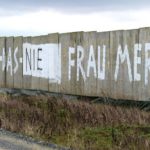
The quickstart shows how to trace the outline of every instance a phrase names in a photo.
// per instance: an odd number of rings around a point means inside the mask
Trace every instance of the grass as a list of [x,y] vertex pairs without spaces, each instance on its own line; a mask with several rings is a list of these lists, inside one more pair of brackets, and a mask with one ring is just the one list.
[[89,101],[67,100],[60,97],[32,96],[22,96],[0,95],[0,125],[1,127],[11,131],[24,133],[24,134],[28,135],[61,145],[66,147],[66,146],[73,150],[104,150],[110,149],[114,150],[131,149],[150,149],[150,112],[143,111],[137,108],[129,108],[117,106],[113,106],[101,104],[94,104]]
[[140,127],[131,127],[123,126],[125,127],[119,126],[118,126],[114,128],[108,127],[91,127],[84,128],[77,130],[75,129],[69,133],[68,132],[68,137],[63,135],[61,136],[56,135],[53,140],[55,143],[60,144],[73,148],[83,150],[95,150],[112,149],[116,150],[116,149],[120,150],[125,149],[149,149],[150,147],[150,132],[142,132],[148,127],[143,127],[141,131]]

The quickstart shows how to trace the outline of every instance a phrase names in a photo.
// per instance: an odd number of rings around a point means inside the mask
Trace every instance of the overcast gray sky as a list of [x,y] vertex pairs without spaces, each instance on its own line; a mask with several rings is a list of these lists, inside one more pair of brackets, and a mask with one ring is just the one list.
[[20,11],[20,13],[26,11],[24,12],[33,11],[43,10],[50,9],[54,9],[58,11],[64,12],[79,13],[88,13],[100,11],[107,11],[126,10],[131,10],[148,9],[150,5],[150,1],[148,0],[1,0],[0,3],[0,8],[4,10],[7,16],[7,11],[9,14],[9,11],[13,12]]
[[45,34],[55,32],[59,32],[84,31],[91,31],[95,30],[100,31],[123,29],[137,28],[141,27],[150,26],[149,16],[150,14],[150,0],[4,0],[0,2],[0,35],[32,35]]

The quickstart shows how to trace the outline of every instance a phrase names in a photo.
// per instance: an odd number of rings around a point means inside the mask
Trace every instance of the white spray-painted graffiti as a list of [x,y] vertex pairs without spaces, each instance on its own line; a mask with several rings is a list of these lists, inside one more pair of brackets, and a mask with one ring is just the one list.
[[[0,56],[0,60],[2,63],[2,72],[3,70],[4,72],[6,67],[6,71],[9,72],[11,76],[17,72],[19,64],[18,65],[17,55],[18,51],[18,47],[16,47],[13,54],[12,53],[12,49],[13,48],[9,47],[7,52],[5,50],[5,48],[2,48],[2,55]],[[7,57],[6,58],[6,53],[7,53]]]
[[[69,47],[69,60],[68,75],[68,79],[71,80],[71,72],[72,68],[76,66],[77,74],[77,81],[79,81],[79,72],[81,72],[81,76],[83,77],[84,81],[90,76],[90,71],[94,70],[92,75],[96,78],[100,79],[101,80],[105,80],[106,78],[105,73],[106,75],[106,63],[110,60],[106,60],[106,52],[107,50],[106,45],[100,46],[98,44],[97,51],[97,58],[95,57],[93,45],[90,45],[89,50],[89,52],[87,64],[87,68],[84,70],[83,68],[85,52],[84,48],[81,46],[77,46],[76,51],[74,47]],[[133,48],[134,56],[134,61],[132,65],[131,62],[131,57],[128,49],[128,45],[126,44],[123,49],[121,46],[122,45],[118,45],[116,56],[115,66],[114,79],[116,81],[118,80],[119,70],[121,66],[121,64],[126,63],[127,70],[128,70],[127,74],[129,79],[129,82],[136,81],[141,81],[141,75],[138,71],[138,66],[142,65],[141,64],[141,58],[142,44],[138,43],[140,44],[135,43]],[[144,67],[145,73],[144,79],[145,81],[145,85],[149,84],[148,83],[148,76],[150,69],[150,59],[149,55],[150,49],[150,43],[145,43],[144,48],[145,46],[144,54],[145,54],[144,58],[145,60],[144,65],[145,63],[145,69]],[[76,52],[77,54],[77,59],[72,59],[72,54],[73,56]],[[132,69],[133,67],[133,71]]]
[[23,75],[31,75],[35,77],[38,77],[45,78],[49,79],[49,82],[60,83],[61,81],[61,51],[60,47],[62,47],[58,44],[44,44],[36,45],[28,43],[24,43],[23,46]]
[[[87,64],[87,73],[83,68],[83,60],[85,55],[85,51],[83,47],[78,45],[76,51],[75,50],[75,48],[71,47],[69,47],[69,52],[68,75],[68,79],[71,80],[71,71],[72,67],[75,67],[75,60],[70,57],[75,54],[75,52],[77,53],[76,65],[77,73],[77,81],[79,81],[79,77],[80,71],[83,78],[85,82],[87,78],[90,77],[90,71],[94,70],[93,71],[94,73],[94,77],[103,80],[105,79],[105,71],[106,51],[106,47],[104,44],[103,47],[98,46],[98,54],[97,63],[95,57],[93,45],[91,45],[89,50],[89,54]],[[101,53],[102,55],[102,61],[101,60]],[[102,63],[102,65],[101,66],[101,61]]]
[[[61,48],[61,44],[48,43],[46,44],[39,44],[23,43],[23,56],[18,58],[18,54],[19,50],[17,46],[14,50],[10,47],[6,50],[2,48],[0,60],[2,67],[2,71],[6,71],[8,73],[12,76],[14,74],[18,71],[19,65],[23,65],[23,76],[30,76],[44,78],[49,79],[49,83],[56,83],[60,84],[62,79],[61,74]],[[109,60],[106,59],[107,47],[106,45],[98,45],[95,50],[93,45],[90,45],[88,50],[85,50],[80,44],[76,47],[69,47],[67,53],[68,61],[68,67],[68,81],[72,80],[72,74],[73,74],[72,70],[75,69],[76,71],[76,81],[79,82],[82,77],[85,83],[88,79],[88,78],[92,76],[100,80],[106,80],[106,65]],[[150,51],[150,43],[145,43],[142,48],[142,44],[139,43],[135,43],[133,47],[133,61],[132,63],[131,58],[127,43],[123,48],[120,44],[117,49],[116,54],[114,73],[114,81],[117,81],[119,77],[119,71],[122,64],[126,64],[127,69],[127,75],[130,82],[137,81],[141,81],[142,74],[139,68],[142,64],[142,57],[144,58],[144,82],[146,86],[148,84],[148,80],[150,69],[150,59],[149,55]],[[142,56],[142,50],[144,51],[144,56]],[[86,63],[85,60],[85,55],[86,57]]]
[[[124,63],[126,59],[128,71],[129,82],[130,80],[130,82],[135,81],[141,81],[141,75],[138,71],[137,66],[141,65],[141,57],[142,57],[141,53],[140,53],[142,49],[142,45],[140,44],[134,44],[134,57],[133,68],[133,72],[132,74],[131,60],[129,56],[130,56],[129,54],[128,45],[125,45],[124,50],[124,52],[119,44],[119,46],[118,47],[116,63],[115,73],[114,77],[116,82],[117,80],[119,68],[120,62],[121,59],[121,63]],[[150,58],[148,57],[150,49],[150,43],[145,43],[144,48],[145,46],[144,58],[145,62],[143,63],[145,64],[144,68],[145,72],[144,71],[145,77],[144,76],[145,85],[149,84],[148,83],[148,74],[150,70]]]
[[2,55],[0,56],[0,60],[2,63],[2,69],[3,73],[5,71],[11,75],[11,76],[17,72],[20,64],[22,65],[23,62],[23,75],[29,75],[34,77],[38,77],[45,78],[49,79],[49,82],[53,83],[57,83],[60,84],[61,82],[61,45],[59,44],[45,44],[35,45],[28,43],[24,43],[23,46],[23,57],[18,58],[17,55],[19,50],[17,46],[14,50],[14,52],[11,47],[7,48],[9,49],[5,51],[5,48],[2,49]]

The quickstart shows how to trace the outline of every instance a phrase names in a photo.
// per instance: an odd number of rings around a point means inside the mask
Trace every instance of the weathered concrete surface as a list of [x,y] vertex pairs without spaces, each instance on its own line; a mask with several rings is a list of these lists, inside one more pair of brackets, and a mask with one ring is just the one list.
[[18,60],[18,69],[17,66],[15,67],[14,72],[14,87],[17,88],[22,88],[23,86],[23,65],[19,65],[20,64],[24,63],[23,62],[22,58],[23,54],[23,50],[22,52],[23,46],[22,48],[23,44],[23,37],[15,37],[14,40],[14,47],[15,53],[17,53],[16,57],[19,61]]
[[[0,87],[6,87],[6,70],[5,63],[6,62],[2,61],[0,63],[0,71],[1,69],[0,78]],[[2,57],[1,58],[5,60],[6,58],[7,57],[3,54],[6,53],[5,50],[5,41],[6,43],[5,39],[6,41],[5,37],[1,37],[0,40],[0,54]]]
[[126,30],[103,32],[98,32],[94,31],[90,32],[83,32],[65,33],[61,34],[55,33],[43,36],[29,37],[0,37],[0,87],[5,88],[15,88],[22,89],[43,90],[58,93],[86,96],[101,97],[108,97],[116,99],[121,99],[138,100],[149,101],[150,99],[150,28],[141,28],[143,29]]
[[[59,50],[59,34],[57,33],[52,33],[54,34],[49,34],[47,38],[48,38],[48,42],[46,43],[50,43],[57,44],[57,50]],[[48,90],[51,92],[60,92],[60,89],[61,87],[58,83],[52,82],[51,81],[49,78],[47,84],[48,82]],[[59,66],[58,62],[56,63],[57,62],[53,63],[57,66],[58,64]],[[59,59],[61,62],[61,58],[55,58],[55,60]],[[51,70],[51,69],[48,70],[50,74]],[[48,63],[50,64],[50,60]],[[57,69],[56,67],[56,69],[55,72]]]
[[[105,69],[108,71],[105,71],[105,80],[102,80],[98,78],[97,81],[97,93],[98,93],[104,97],[110,97],[111,93],[111,71],[110,62],[111,64],[110,55],[110,32],[105,32],[101,33],[97,33],[97,41],[98,49],[98,53],[100,53],[99,58],[100,56],[100,61],[98,63],[98,67],[101,68],[102,68],[103,65],[105,65]],[[101,51],[104,50],[106,51]]]
[[[26,89],[31,89],[32,81],[32,76],[30,75],[25,75],[27,76],[23,76],[23,88]],[[31,37],[24,37],[23,39],[23,43],[31,43]],[[22,50],[23,52],[23,49]],[[23,58],[23,57],[22,56],[22,58]],[[23,63],[24,63],[24,62],[23,61]],[[24,64],[23,65],[24,67]]]
[[12,57],[14,53],[14,38],[12,37],[7,37],[6,40],[6,52],[5,50],[6,54],[6,58],[5,62],[6,66],[6,76],[5,74],[6,78],[6,87],[11,88],[15,87],[14,86],[14,74],[13,70],[14,66],[14,61]]

